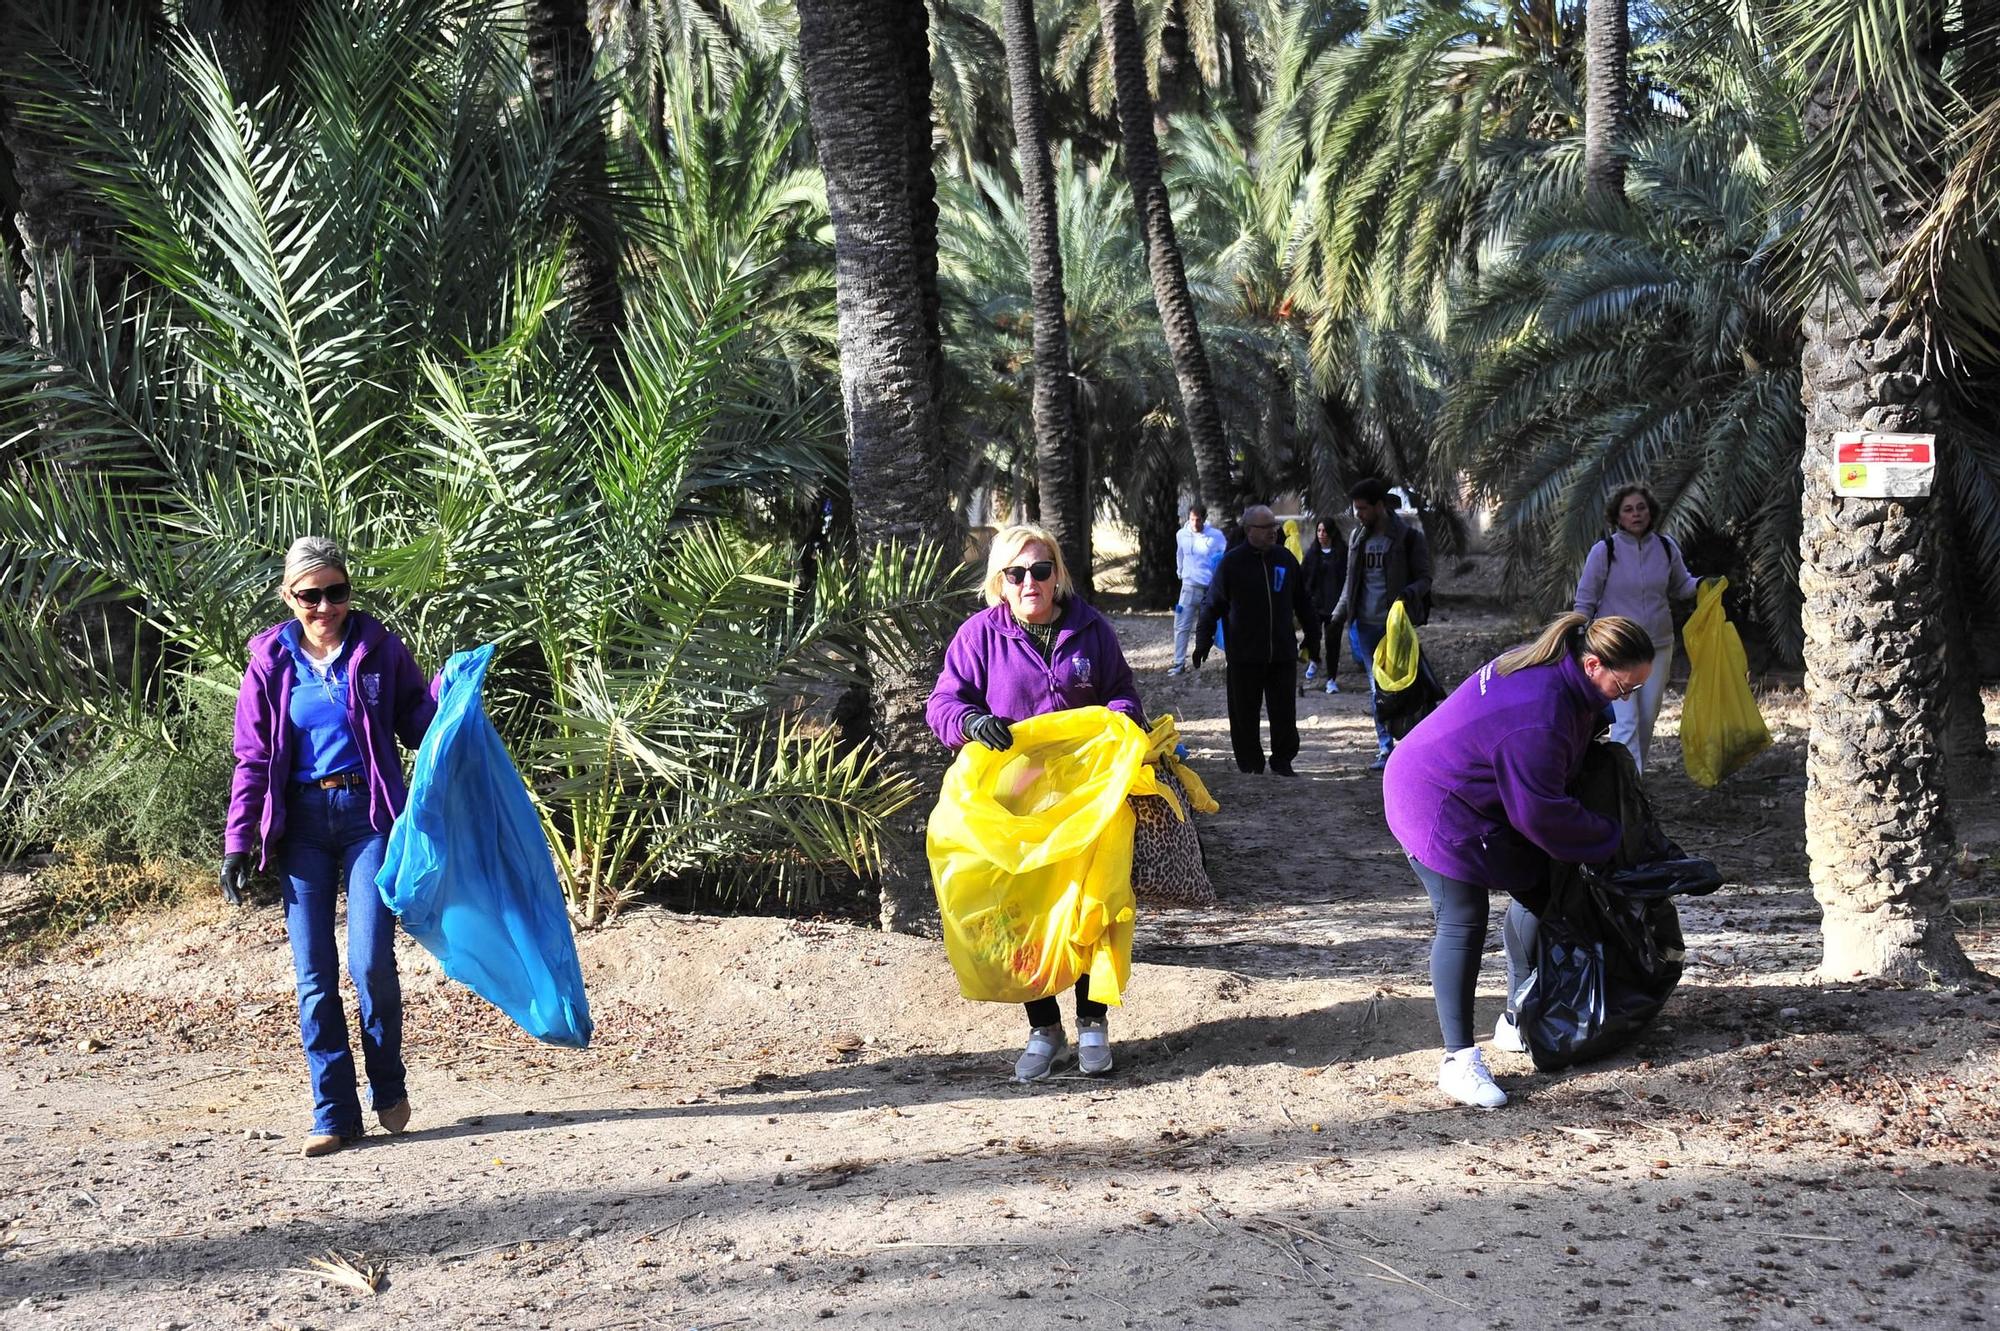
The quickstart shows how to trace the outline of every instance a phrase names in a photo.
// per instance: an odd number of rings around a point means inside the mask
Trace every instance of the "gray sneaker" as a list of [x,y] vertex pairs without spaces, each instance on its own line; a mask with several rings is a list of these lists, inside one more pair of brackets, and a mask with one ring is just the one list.
[[1071,1058],[1063,1028],[1059,1025],[1033,1028],[1026,1046],[1016,1063],[1014,1079],[1017,1083],[1030,1083],[1045,1080],[1060,1066],[1066,1066]]
[[1113,1069],[1113,1057],[1108,1038],[1108,1025],[1104,1018],[1089,1021],[1080,1021],[1077,1049],[1080,1072],[1088,1076],[1099,1076]]

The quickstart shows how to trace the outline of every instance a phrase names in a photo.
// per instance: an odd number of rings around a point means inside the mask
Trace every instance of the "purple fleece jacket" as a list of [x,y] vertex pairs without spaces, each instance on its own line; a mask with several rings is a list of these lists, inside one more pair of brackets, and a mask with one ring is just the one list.
[[1133,675],[1112,626],[1098,611],[1072,596],[1058,624],[1051,659],[1045,662],[1005,604],[990,607],[968,619],[955,634],[925,712],[928,724],[941,743],[955,749],[966,743],[962,724],[974,714],[989,713],[1012,722],[1057,711],[1101,704],[1144,723]]
[[[349,666],[348,715],[366,770],[371,827],[386,834],[408,799],[396,739],[416,749],[436,712],[435,686],[425,678],[405,644],[369,615],[351,610],[346,631],[356,638]],[[235,769],[225,830],[225,853],[259,852],[260,866],[267,865],[284,829],[286,789],[292,774],[289,727],[289,696],[294,673],[291,655],[279,636],[283,623],[256,634],[248,643],[248,663],[237,701],[234,731]]]
[[1392,833],[1412,859],[1437,873],[1494,890],[1513,891],[1538,883],[1551,858],[1564,863],[1594,863],[1610,859],[1621,846],[1620,825],[1587,810],[1568,791],[1592,737],[1594,719],[1607,703],[1575,659],[1565,656],[1561,661],[1501,676],[1489,662],[1394,747],[1384,776],[1386,817]]

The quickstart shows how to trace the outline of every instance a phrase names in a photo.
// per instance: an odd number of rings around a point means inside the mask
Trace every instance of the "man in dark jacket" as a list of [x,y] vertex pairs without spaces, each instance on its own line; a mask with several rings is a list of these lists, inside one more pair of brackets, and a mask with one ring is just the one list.
[[1259,710],[1268,711],[1271,733],[1270,769],[1279,775],[1294,776],[1292,765],[1300,746],[1296,717],[1297,640],[1292,627],[1294,619],[1307,632],[1309,643],[1315,628],[1309,594],[1298,562],[1278,539],[1278,524],[1270,508],[1259,505],[1245,510],[1240,523],[1246,540],[1226,553],[1215,577],[1198,629],[1194,661],[1198,669],[1213,644],[1217,622],[1225,625],[1226,683],[1232,748],[1240,771],[1260,774],[1267,765],[1259,733]]
[[[1354,484],[1349,490],[1357,525],[1349,541],[1345,587],[1332,615],[1336,625],[1346,624],[1353,653],[1369,680],[1372,708],[1377,694],[1372,665],[1373,653],[1385,634],[1389,612],[1401,600],[1414,626],[1424,625],[1429,613],[1432,566],[1427,540],[1420,525],[1405,522],[1395,513],[1395,503],[1382,480],[1370,478]],[[1379,714],[1374,719],[1379,749],[1371,769],[1383,771],[1394,742]]]
[[[1341,648],[1339,624],[1331,617],[1347,582],[1348,551],[1335,522],[1330,518],[1323,518],[1316,523],[1314,543],[1304,552],[1302,570],[1317,624],[1308,640],[1324,662],[1325,693],[1339,693],[1336,675]],[[1306,675],[1308,685],[1314,680],[1315,668],[1309,664]]]

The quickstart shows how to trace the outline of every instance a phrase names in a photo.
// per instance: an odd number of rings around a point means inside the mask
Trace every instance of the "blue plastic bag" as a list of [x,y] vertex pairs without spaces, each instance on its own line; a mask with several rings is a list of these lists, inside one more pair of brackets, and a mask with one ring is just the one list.
[[417,754],[408,805],[391,832],[377,888],[406,931],[437,958],[445,973],[490,1001],[534,1037],[560,1046],[587,1047],[593,1028],[573,937],[550,849],[531,799],[499,735],[483,711],[482,686],[494,649],[491,644],[452,656],[441,675],[439,708]]

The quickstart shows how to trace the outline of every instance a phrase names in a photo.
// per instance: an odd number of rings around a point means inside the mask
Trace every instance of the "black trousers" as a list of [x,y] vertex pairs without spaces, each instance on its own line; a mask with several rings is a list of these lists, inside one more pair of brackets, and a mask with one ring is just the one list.
[[[1028,1002],[1025,1006],[1031,1026],[1039,1027],[1060,1025],[1061,1019],[1058,999],[1053,995]],[[1079,1023],[1104,1019],[1108,1006],[1089,999],[1089,975],[1080,977],[1075,987],[1077,1019]]]
[[1231,658],[1226,669],[1227,702],[1232,750],[1239,770],[1253,773],[1265,770],[1266,760],[1259,734],[1260,712],[1268,711],[1271,734],[1271,762],[1289,765],[1301,747],[1296,718],[1296,662],[1240,663]]
[[1313,636],[1324,639],[1320,660],[1324,679],[1332,679],[1336,677],[1337,668],[1344,649],[1344,635],[1340,624],[1329,618],[1322,618]]

